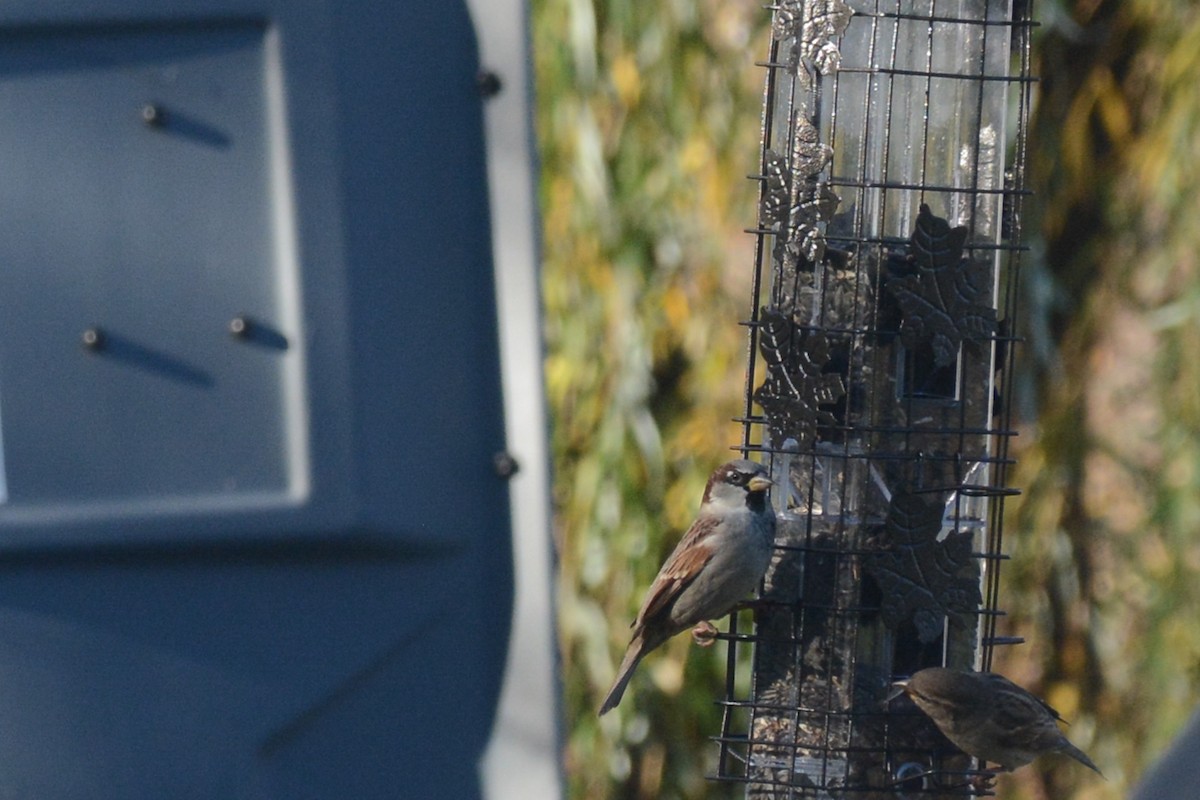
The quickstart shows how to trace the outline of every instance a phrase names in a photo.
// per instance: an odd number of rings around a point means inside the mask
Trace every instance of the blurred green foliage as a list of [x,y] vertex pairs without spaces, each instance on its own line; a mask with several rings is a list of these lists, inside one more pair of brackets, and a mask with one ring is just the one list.
[[599,721],[595,712],[613,676],[642,594],[697,507],[709,471],[732,456],[744,387],[746,334],[737,323],[748,315],[752,238],[741,231],[754,224],[757,185],[745,178],[756,169],[762,73],[753,63],[767,13],[746,2],[540,0],[534,3],[537,122],[541,152],[548,391],[552,409],[560,578],[560,629],[566,679],[567,761],[572,797],[701,797],[710,792],[704,778],[718,717],[712,702],[723,676],[723,645],[701,652],[681,637],[644,661],[621,707]]
[[1123,798],[1190,715],[1200,695],[1200,230],[1192,218],[1200,196],[1200,6],[1190,0],[1038,1],[1035,8],[1045,24],[1037,43],[1040,83],[1030,159],[1033,202],[1027,206],[1026,228],[1039,256],[1028,264],[1022,310],[1027,345],[1019,353],[1026,383],[1025,435],[1014,452],[1020,461],[1012,480],[1026,495],[1009,509],[1013,563],[1002,572],[1001,601],[1010,610],[1009,627],[1030,643],[1002,654],[1001,668],[1048,697],[1073,723],[1069,734],[1104,768],[1108,783],[1050,760],[1005,781],[1005,798]]
[[743,402],[746,337],[738,322],[748,315],[752,239],[741,231],[754,223],[756,185],[744,177],[756,168],[762,78],[749,55],[762,44],[763,10],[746,2],[541,0],[533,5],[545,240],[546,374],[553,414],[553,442],[560,563],[560,632],[565,672],[570,794],[576,798],[695,798],[706,795],[713,747],[706,739],[719,723],[712,701],[724,670],[720,647],[694,653],[682,637],[643,663],[622,705],[601,721],[594,715],[626,643],[641,594],[695,511],[708,473],[728,456],[740,433],[732,421]]
[[[746,338],[738,322],[749,314],[753,240],[741,231],[754,223],[759,130],[768,11],[745,0],[536,0],[532,3],[542,176],[547,385],[552,409],[561,647],[565,676],[566,764],[572,799],[738,797],[737,790],[709,782],[724,665],[724,646],[701,651],[681,636],[644,661],[621,707],[600,721],[596,716],[643,592],[696,508],[706,475],[740,438]],[[1200,5],[1190,0],[1038,0],[1038,95],[1029,164],[1034,199],[1026,204],[1025,231],[1035,253],[1025,263],[1017,394],[1022,425],[1011,482],[1026,493],[1008,506],[1006,546],[1014,557],[1001,573],[1001,605],[1010,610],[1005,632],[1025,636],[1028,644],[998,652],[997,667],[1052,701],[1073,723],[1069,734],[1104,768],[1108,782],[1052,758],[1000,780],[1002,797],[1109,800],[1123,796],[1181,725],[1197,700],[1200,650],[1200,227],[1190,219],[1200,195]]]

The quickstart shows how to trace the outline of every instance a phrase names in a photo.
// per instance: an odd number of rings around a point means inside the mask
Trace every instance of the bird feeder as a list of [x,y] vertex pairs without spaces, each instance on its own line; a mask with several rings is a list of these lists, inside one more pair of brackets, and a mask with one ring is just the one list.
[[[780,521],[775,557],[749,632],[734,619],[716,780],[745,784],[749,799],[970,796],[981,792],[972,760],[954,749],[920,713],[889,713],[885,701],[891,681],[933,664],[985,670],[995,646],[1014,642],[996,635],[998,573],[1008,458],[1010,382],[1002,379],[1010,350],[1021,256],[1020,217],[1030,93],[1030,6],[1007,0],[785,0],[772,7],[772,37],[766,63],[754,292],[742,448],[771,466]],[[739,664],[753,667],[749,681],[738,679]]]

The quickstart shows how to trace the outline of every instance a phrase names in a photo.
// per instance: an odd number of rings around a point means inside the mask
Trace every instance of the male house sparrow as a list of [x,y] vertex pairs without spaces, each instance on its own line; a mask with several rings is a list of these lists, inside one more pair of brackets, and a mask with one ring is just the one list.
[[1102,775],[1099,769],[1085,753],[1069,742],[1056,723],[1062,718],[1056,710],[1018,685],[997,674],[965,671],[936,667],[920,670],[907,680],[893,684],[909,696],[951,742],[968,754],[986,762],[998,763],[1006,772],[1025,765],[1048,752],[1062,752]]
[[651,586],[633,624],[633,633],[614,683],[598,712],[603,715],[618,704],[637,664],[648,653],[687,628],[724,616],[759,584],[770,562],[774,540],[775,516],[765,496],[772,483],[762,465],[746,460],[734,460],[718,468],[709,478],[697,518],[668,557]]

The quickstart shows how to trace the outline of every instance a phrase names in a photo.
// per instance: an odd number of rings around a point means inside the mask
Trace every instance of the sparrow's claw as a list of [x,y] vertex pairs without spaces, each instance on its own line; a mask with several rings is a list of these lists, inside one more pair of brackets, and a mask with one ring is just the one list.
[[989,795],[994,793],[996,777],[996,773],[989,770],[984,770],[977,774],[969,781],[970,785],[974,791],[982,795]]
[[703,621],[694,627],[691,632],[693,640],[698,646],[705,647],[711,646],[716,640],[719,631],[711,622]]

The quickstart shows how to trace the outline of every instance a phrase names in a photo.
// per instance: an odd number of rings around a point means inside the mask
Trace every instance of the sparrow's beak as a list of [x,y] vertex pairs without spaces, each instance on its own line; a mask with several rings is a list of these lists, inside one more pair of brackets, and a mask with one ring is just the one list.
[[890,691],[884,700],[884,704],[888,703],[905,693],[908,682],[906,679],[901,681],[897,681],[892,683]]
[[765,476],[757,475],[750,479],[748,486],[749,490],[753,492],[758,492],[766,490],[773,485],[773,481]]

